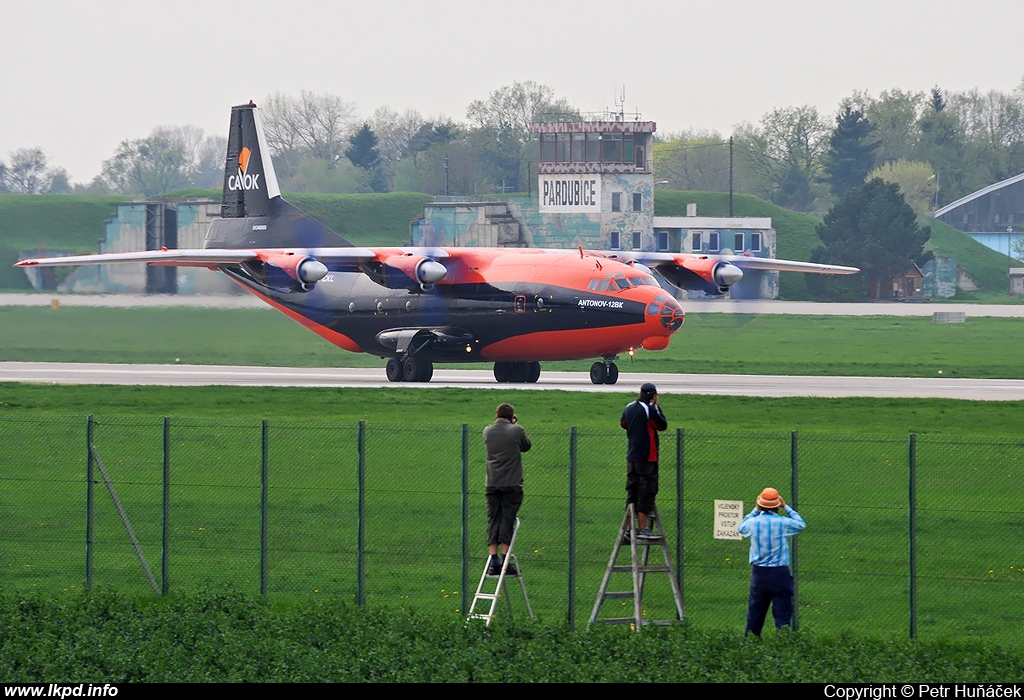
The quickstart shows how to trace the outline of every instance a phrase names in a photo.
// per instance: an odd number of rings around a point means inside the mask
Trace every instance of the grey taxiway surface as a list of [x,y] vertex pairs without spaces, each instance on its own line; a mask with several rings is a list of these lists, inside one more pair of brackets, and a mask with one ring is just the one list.
[[490,369],[470,370],[436,370],[430,383],[394,384],[387,382],[383,368],[306,368],[176,365],[151,365],[3,362],[0,366],[0,382],[183,386],[227,385],[232,386],[283,386],[328,388],[349,387],[377,387],[507,389],[553,390],[634,393],[641,382],[653,381],[662,393],[776,397],[799,396],[834,397],[942,398],[972,400],[1024,400],[1024,380],[933,378],[843,377],[621,373],[617,385],[593,385],[585,372],[545,371],[537,384],[497,384]]

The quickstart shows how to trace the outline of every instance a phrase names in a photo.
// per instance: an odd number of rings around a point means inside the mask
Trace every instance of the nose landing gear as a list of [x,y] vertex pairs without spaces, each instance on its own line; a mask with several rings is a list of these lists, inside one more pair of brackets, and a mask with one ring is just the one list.
[[590,378],[593,384],[616,384],[619,374],[618,366],[613,362],[614,357],[608,357],[602,361],[596,362],[591,366],[590,373]]

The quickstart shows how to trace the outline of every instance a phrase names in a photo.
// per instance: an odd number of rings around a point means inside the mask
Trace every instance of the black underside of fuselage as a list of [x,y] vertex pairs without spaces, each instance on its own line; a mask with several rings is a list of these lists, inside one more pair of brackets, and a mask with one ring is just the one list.
[[[530,334],[618,327],[643,323],[646,306],[642,302],[626,300],[616,295],[599,294],[546,284],[520,282],[485,284],[438,284],[428,292],[386,288],[377,284],[360,272],[332,271],[307,292],[298,287],[268,287],[240,266],[225,266],[222,270],[245,287],[316,324],[347,337],[367,353],[391,358],[403,353],[378,341],[379,333],[399,329],[429,329],[463,342],[435,343],[423,351],[430,360],[441,362],[477,362],[492,361],[485,356],[487,348],[495,343]],[[589,355],[575,356],[568,346],[562,359],[583,359]],[[538,358],[522,357],[524,361]]]

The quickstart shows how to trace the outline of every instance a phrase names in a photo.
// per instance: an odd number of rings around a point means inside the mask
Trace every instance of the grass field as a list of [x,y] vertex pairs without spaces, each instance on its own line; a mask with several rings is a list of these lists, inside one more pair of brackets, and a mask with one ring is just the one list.
[[[618,363],[622,372],[653,372],[933,377],[940,372],[947,377],[1024,378],[1019,348],[1024,346],[1024,319],[970,318],[963,324],[935,325],[928,317],[866,317],[703,314],[691,313],[667,350],[659,352],[639,351],[633,363],[622,357]],[[272,309],[229,310],[174,308],[140,309],[5,307],[0,308],[0,361],[63,361],[133,363],[239,364],[244,365],[384,367],[379,357],[343,352]],[[589,361],[544,363],[546,369],[588,370]]]
[[[177,593],[229,586],[251,596],[259,592],[260,417],[269,416],[269,586],[273,600],[355,596],[357,420],[366,420],[366,598],[373,606],[458,616],[461,612],[461,422],[469,423],[470,585],[474,589],[483,553],[483,449],[478,435],[500,400],[513,401],[536,447],[526,457],[527,496],[520,553],[534,609],[548,625],[564,620],[567,606],[569,425],[578,425],[576,620],[588,618],[621,514],[624,439],[615,423],[628,395],[581,397],[557,392],[513,391],[72,387],[6,385],[0,415],[0,556],[6,590],[78,590],[84,582],[85,420],[68,412],[100,412],[94,440],[159,580],[162,447],[162,414],[171,415],[170,586]],[[688,619],[703,629],[742,630],[747,585],[746,544],[709,538],[712,500],[718,498],[749,501],[767,483],[790,492],[790,430],[799,430],[799,503],[809,528],[799,541],[801,629],[818,634],[847,631],[899,638],[908,633],[908,430],[926,430],[917,440],[919,631],[923,638],[972,637],[1014,646],[1024,614],[1024,552],[1008,534],[1024,527],[1015,496],[1022,474],[1021,405],[941,401],[764,399],[665,396],[671,427],[685,426],[684,583]],[[96,486],[95,586],[143,596],[149,590],[104,488]],[[663,443],[660,509],[676,543],[675,434],[670,430]],[[667,581],[651,580],[645,599],[650,617],[670,616]]]

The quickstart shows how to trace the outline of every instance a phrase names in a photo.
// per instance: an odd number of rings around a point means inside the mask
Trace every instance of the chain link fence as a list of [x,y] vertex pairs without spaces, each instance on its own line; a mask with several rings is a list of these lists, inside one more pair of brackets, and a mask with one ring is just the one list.
[[[0,585],[9,590],[61,591],[106,587],[143,595],[223,588],[295,600],[337,595],[392,608],[465,614],[486,559],[485,455],[479,426],[415,428],[300,420],[21,417],[0,418]],[[713,500],[743,500],[747,512],[763,486],[776,486],[809,524],[793,545],[798,627],[831,632],[850,630],[884,635],[981,636],[1015,642],[1024,614],[1024,518],[1017,497],[1024,472],[1024,442],[1010,439],[671,430],[663,434],[658,503],[689,619],[699,626],[743,630],[749,577],[747,542],[712,538]],[[542,620],[586,624],[623,517],[626,439],[620,431],[527,429],[535,447],[524,457],[526,492],[516,550],[534,611]],[[668,577],[649,574],[643,602],[651,619],[675,616]],[[517,615],[525,612],[512,588]]]

